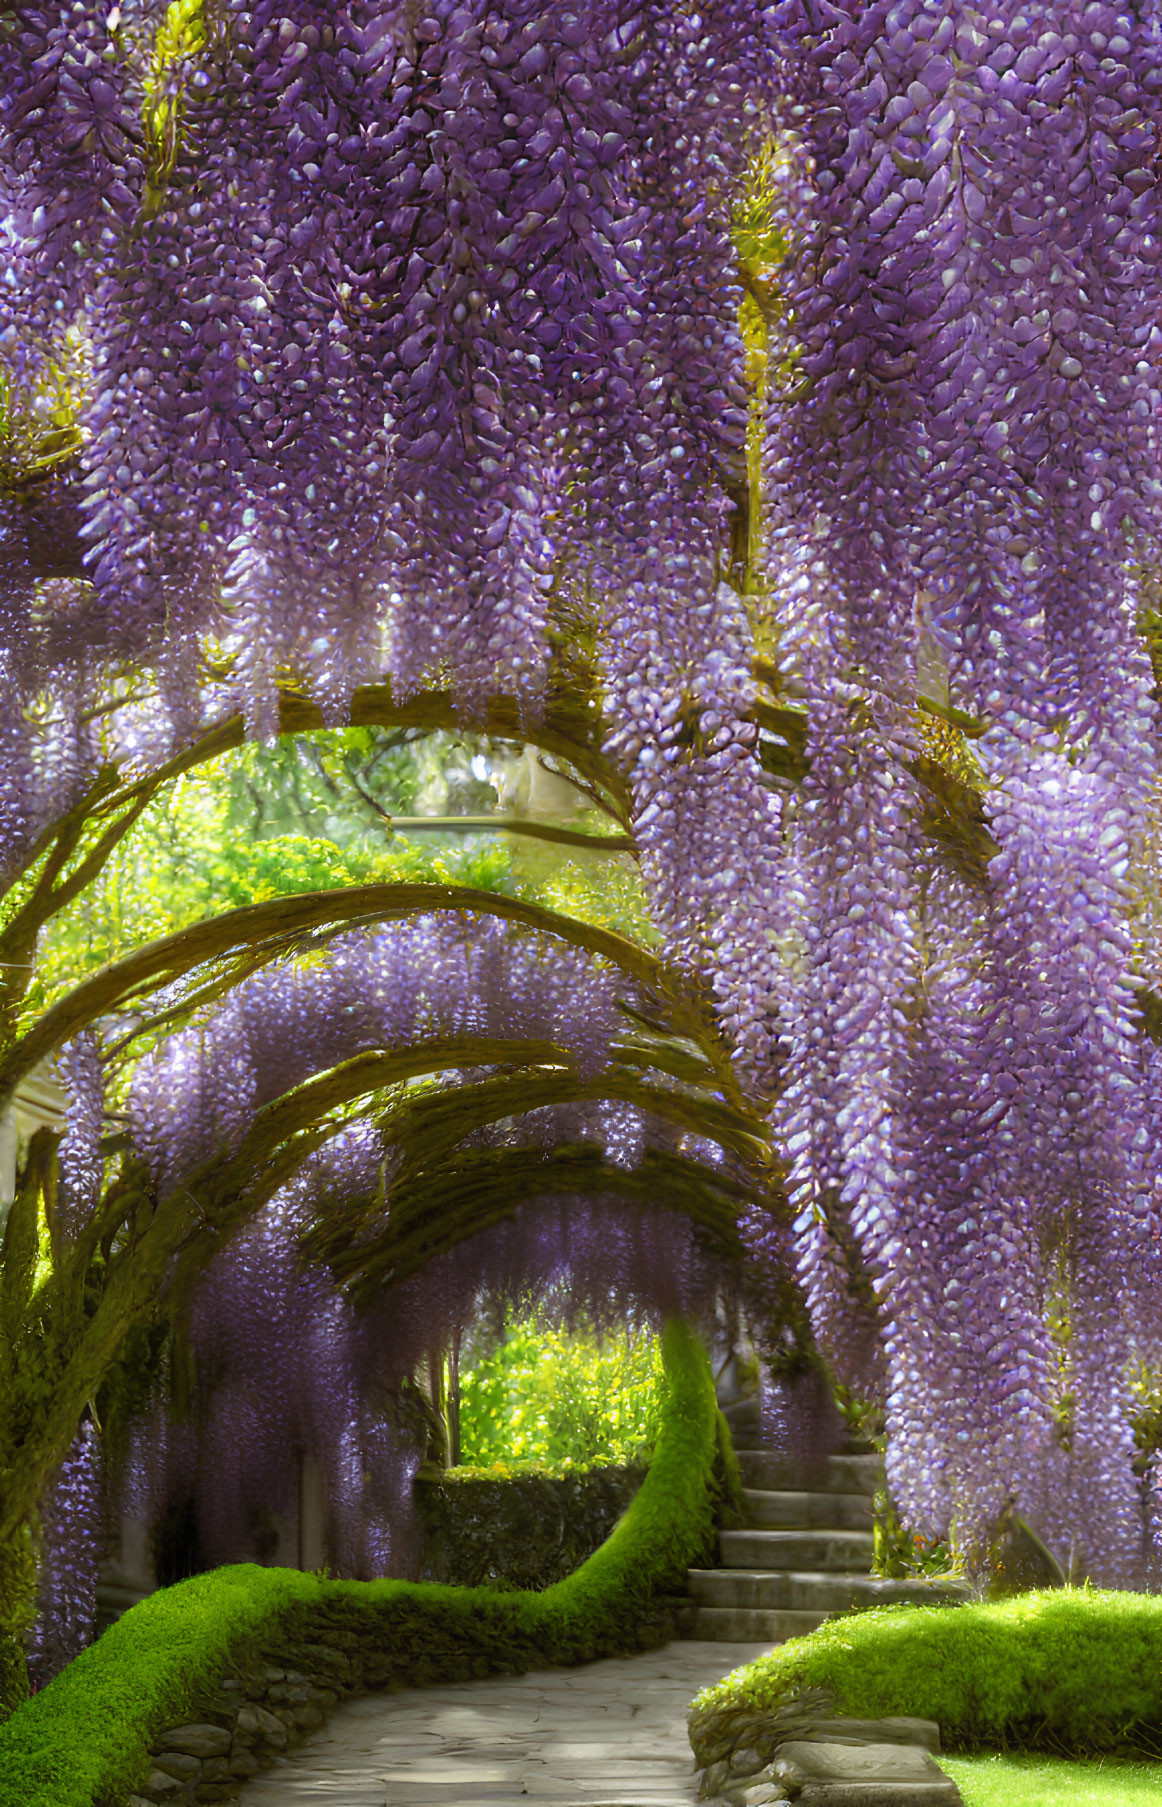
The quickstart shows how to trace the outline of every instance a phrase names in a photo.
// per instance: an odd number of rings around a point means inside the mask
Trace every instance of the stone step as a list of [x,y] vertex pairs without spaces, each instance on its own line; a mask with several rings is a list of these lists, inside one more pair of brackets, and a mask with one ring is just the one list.
[[947,1778],[941,1782],[932,1781],[860,1782],[818,1782],[810,1784],[797,1794],[798,1807],[964,1807],[963,1798],[954,1782]]
[[677,1615],[677,1632],[681,1638],[708,1642],[761,1643],[779,1644],[791,1638],[810,1634],[833,1615],[820,1611],[796,1610],[772,1610],[750,1607],[712,1607],[695,1605],[686,1607]]
[[761,1400],[754,1396],[746,1396],[719,1407],[731,1430],[732,1436],[736,1443],[745,1432],[756,1436],[761,1429],[762,1417]]
[[718,1568],[688,1570],[689,1595],[696,1606],[719,1609],[835,1613],[897,1603],[934,1604],[965,1599],[968,1593],[967,1584],[909,1579],[887,1579],[864,1573],[830,1573],[814,1571],[779,1571]]
[[885,1484],[884,1458],[881,1453],[873,1451],[869,1453],[838,1454],[831,1457],[828,1466],[829,1477],[834,1475],[836,1482],[846,1482],[839,1490],[872,1495]]
[[[812,1491],[853,1495],[861,1494],[869,1498],[884,1484],[883,1456],[874,1454],[838,1455],[830,1457],[820,1477],[812,1482]],[[764,1450],[735,1446],[744,1486],[765,1491],[798,1490],[801,1464],[793,1458]]]
[[782,1571],[797,1570],[852,1573],[869,1572],[874,1554],[874,1535],[869,1531],[743,1529],[719,1532],[720,1562],[726,1568]]
[[785,1490],[772,1491],[749,1488],[745,1491],[751,1525],[759,1526],[865,1530],[871,1528],[874,1518],[872,1501],[867,1495]]
[[765,1775],[783,1784],[789,1795],[803,1803],[847,1807],[873,1807],[911,1800],[924,1802],[924,1807],[960,1800],[959,1793],[926,1749],[902,1744],[870,1742],[855,1744],[789,1740],[780,1745]]

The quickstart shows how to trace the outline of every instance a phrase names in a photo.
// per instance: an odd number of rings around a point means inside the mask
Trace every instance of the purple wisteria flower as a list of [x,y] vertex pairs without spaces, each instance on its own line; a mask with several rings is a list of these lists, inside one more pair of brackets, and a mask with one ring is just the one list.
[[[1127,1418],[1129,1359],[1160,1359],[1159,1060],[1144,1049],[1135,981],[1157,977],[1156,925],[1135,889],[1158,792],[1156,702],[1138,629],[1139,568],[1157,559],[1160,304],[1158,186],[1162,28],[1156,7],[1071,0],[781,0],[770,8],[436,0],[281,9],[228,3],[183,28],[157,10],[18,5],[0,26],[0,344],[15,393],[34,398],[70,330],[84,343],[79,472],[33,516],[5,500],[0,526],[2,830],[17,850],[96,768],[92,688],[118,659],[153,667],[173,738],[197,719],[206,649],[259,734],[274,729],[278,683],[303,681],[337,723],[355,682],[388,672],[398,693],[447,684],[469,714],[501,688],[537,708],[554,602],[579,597],[597,622],[610,755],[624,769],[653,908],[674,957],[710,984],[745,1080],[770,1111],[795,1210],[794,1252],[819,1341],[839,1378],[884,1400],[891,1483],[911,1523],[976,1555],[1011,1498],[1100,1581],[1139,1575],[1143,1525]],[[270,973],[144,1068],[132,1102],[137,1134],[162,1183],[240,1134],[262,1102],[347,1051],[422,1034],[533,1023],[595,1069],[607,1048],[612,998],[589,970],[566,973],[430,927],[346,943],[309,980]],[[739,285],[729,231],[734,184],[767,132],[786,147],[785,257],[773,290],[760,591],[742,598],[723,580],[730,505],[750,479]],[[974,729],[970,779],[984,814],[980,869],[951,876],[927,833],[920,667],[928,704]],[[759,771],[752,668],[757,624],[788,696],[806,710],[806,777],[781,797]],[[785,1271],[787,1232],[751,1212],[754,1252]],[[628,1162],[648,1128],[610,1116],[603,1128]],[[86,576],[67,563],[81,514]],[[79,1116],[67,1158],[86,1171]],[[577,1132],[563,1113],[536,1134]]]
[[[797,931],[787,985],[791,1062],[779,1113],[802,1207],[800,1261],[824,1340],[841,1348],[844,1316],[822,1194],[838,1195],[876,1284],[885,1321],[889,1471],[914,1523],[974,1548],[1007,1496],[1042,1507],[1057,1443],[1048,1330],[1056,1285],[1066,1288],[1073,1441],[1102,1471],[1081,1544],[1092,1575],[1116,1581],[1137,1573],[1141,1545],[1124,1379],[1133,1314],[1120,1297],[1126,1264],[1152,1276],[1158,1262],[1147,1106],[1134,1005],[1128,862],[1157,773],[1149,668],[1133,633],[1132,531],[1152,533],[1160,489],[1157,461],[1158,224],[1155,182],[1162,44],[1153,11],[1096,5],[901,4],[776,7],[798,135],[797,235],[785,280],[795,375],[775,396],[770,483],[787,668],[808,695],[811,771],[794,813],[787,903]],[[950,703],[986,724],[977,748],[995,852],[987,896],[946,893],[932,910],[908,773],[919,747],[907,716],[922,625],[944,666]]]

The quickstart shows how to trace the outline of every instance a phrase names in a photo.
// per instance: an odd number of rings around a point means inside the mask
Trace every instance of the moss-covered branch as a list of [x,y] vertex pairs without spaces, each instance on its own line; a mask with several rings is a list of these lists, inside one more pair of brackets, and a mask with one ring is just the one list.
[[555,825],[547,822],[497,813],[460,816],[384,816],[391,831],[405,833],[428,832],[459,834],[502,833],[601,854],[636,852],[636,841],[628,835],[598,835]]
[[[9,885],[9,892],[47,856],[46,864],[27,897],[0,934],[0,960],[13,957],[11,949],[30,942],[49,919],[78,893],[72,872],[62,885],[60,876],[94,827],[101,837],[118,831],[104,849],[101,864],[144,807],[171,781],[245,744],[245,724],[240,713],[208,725],[190,744],[158,768],[126,782],[114,763],[100,769],[84,796],[62,817],[48,824],[34,842]],[[583,777],[588,794],[629,834],[628,802],[620,775],[600,751],[600,724],[582,702],[566,690],[549,696],[541,716],[530,718],[511,697],[494,696],[476,718],[468,719],[449,691],[427,691],[398,704],[388,685],[366,685],[354,692],[351,709],[351,724],[425,733],[469,731],[536,746]],[[317,707],[299,692],[285,687],[280,694],[280,732],[289,735],[322,731],[326,725]],[[84,885],[96,874],[90,864]]]
[[604,1101],[619,1101],[690,1133],[712,1139],[741,1160],[753,1163],[769,1159],[769,1142],[760,1119],[733,1108],[715,1097],[659,1085],[615,1065],[584,1079],[565,1066],[553,1071],[521,1071],[407,1096],[378,1120],[382,1134],[403,1156],[399,1174],[431,1166],[476,1131],[540,1108]]
[[[21,1079],[66,1041],[99,1018],[145,998],[202,967],[223,963],[222,978],[232,983],[302,947],[319,930],[366,927],[437,911],[498,917],[562,941],[611,962],[630,979],[677,1002],[682,994],[657,957],[628,938],[537,904],[463,886],[432,884],[380,883],[282,897],[237,909],[168,935],[100,969],[48,1009],[0,1060],[0,1109]],[[685,1030],[696,1029],[705,1037],[710,1027],[709,1012],[678,1008]]]
[[736,1218],[749,1190],[716,1170],[681,1156],[648,1149],[634,1170],[617,1166],[591,1145],[579,1144],[546,1151],[524,1148],[461,1151],[432,1169],[405,1176],[394,1184],[386,1222],[376,1201],[352,1201],[352,1209],[337,1220],[324,1220],[307,1239],[307,1253],[328,1263],[358,1303],[367,1300],[386,1285],[400,1283],[472,1235],[511,1216],[524,1201],[565,1195],[616,1199],[625,1206],[654,1207],[660,1204],[691,1217],[724,1259],[741,1258]]

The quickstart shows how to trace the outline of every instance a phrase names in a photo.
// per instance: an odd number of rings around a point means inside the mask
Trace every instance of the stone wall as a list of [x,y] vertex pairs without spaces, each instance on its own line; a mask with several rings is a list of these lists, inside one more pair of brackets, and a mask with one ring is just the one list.
[[[356,1642],[336,1632],[336,1643],[304,1642],[293,1634],[201,1698],[198,1721],[170,1729],[155,1742],[148,1781],[125,1801],[125,1807],[183,1807],[230,1799],[252,1777],[320,1727],[341,1699],[398,1684],[410,1666],[401,1652]],[[553,1476],[535,1473],[460,1470],[418,1479],[415,1496],[423,1531],[423,1579],[455,1584],[543,1588],[571,1573],[605,1540],[639,1488],[646,1470],[612,1468]]]
[[456,1585],[489,1585],[507,1589],[542,1589],[572,1574],[607,1538],[641,1486],[646,1469],[609,1467],[557,1475],[517,1470],[459,1469],[417,1476],[414,1493],[421,1534],[420,1579]]
[[389,1678],[360,1654],[349,1655],[328,1646],[303,1644],[286,1652],[300,1667],[282,1667],[263,1663],[221,1682],[216,1693],[204,1700],[202,1718],[197,1722],[176,1727],[163,1734],[153,1747],[151,1772],[145,1786],[127,1798],[126,1807],[194,1807],[195,1803],[223,1801],[235,1795],[245,1782],[319,1728],[340,1700],[382,1684]]

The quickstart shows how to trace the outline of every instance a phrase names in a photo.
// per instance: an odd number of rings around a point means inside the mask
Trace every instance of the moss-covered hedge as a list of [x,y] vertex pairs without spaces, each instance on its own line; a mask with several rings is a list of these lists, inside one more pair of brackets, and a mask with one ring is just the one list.
[[723,1733],[737,1715],[776,1711],[800,1694],[822,1690],[842,1715],[861,1718],[907,1715],[936,1720],[949,1748],[1039,1748],[1083,1754],[1130,1745],[1157,1751],[1162,1730],[1162,1600],[1155,1596],[1070,1588],[1033,1592],[994,1604],[942,1608],[901,1606],[877,1609],[826,1623],[808,1636],[792,1640],[698,1695],[690,1713],[690,1737],[699,1762],[710,1762]]
[[632,1505],[606,1542],[570,1577],[538,1594],[395,1582],[345,1583],[295,1571],[245,1565],[219,1570],[163,1590],[131,1609],[41,1693],[20,1707],[0,1729],[0,1807],[106,1807],[145,1780],[149,1747],[167,1727],[198,1718],[223,1675],[285,1642],[376,1653],[377,1683],[425,1683],[581,1661],[643,1648],[664,1638],[669,1627],[658,1598],[682,1589],[687,1567],[708,1558],[716,1512],[730,1481],[723,1471],[713,1382],[704,1349],[690,1327],[674,1322],[663,1333],[668,1398],[653,1463]]
[[542,1590],[571,1574],[605,1541],[643,1483],[646,1468],[602,1467],[553,1471],[536,1464],[489,1468],[458,1468],[416,1479],[415,1495],[422,1531],[421,1579],[455,1585]]

